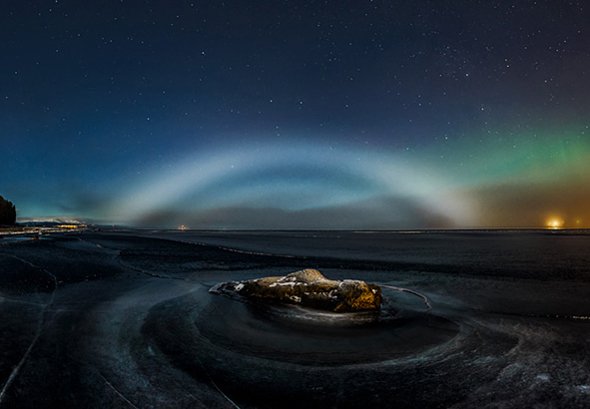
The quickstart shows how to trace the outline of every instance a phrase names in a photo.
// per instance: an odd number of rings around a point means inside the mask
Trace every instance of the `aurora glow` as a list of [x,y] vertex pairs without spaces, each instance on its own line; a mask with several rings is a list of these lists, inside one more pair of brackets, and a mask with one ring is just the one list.
[[17,2],[8,6],[0,25],[4,40],[0,45],[6,61],[0,83],[0,193],[16,202],[20,217],[67,216],[102,222],[156,227],[225,228],[422,228],[545,227],[549,220],[563,220],[563,227],[590,227],[590,85],[587,68],[590,64],[590,43],[585,23],[590,16],[584,4],[546,2],[429,4],[366,3],[262,2],[250,5],[238,2],[204,6],[193,3],[140,2],[102,7],[66,1],[34,8]]

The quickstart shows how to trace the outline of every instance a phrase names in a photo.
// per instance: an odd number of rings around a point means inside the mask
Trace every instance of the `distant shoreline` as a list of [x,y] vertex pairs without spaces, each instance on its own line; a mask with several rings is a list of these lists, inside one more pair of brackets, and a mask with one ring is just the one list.
[[87,229],[87,225],[66,225],[44,226],[22,226],[17,225],[13,226],[0,226],[0,236],[30,235],[35,235],[49,233],[57,233],[75,231],[82,231]]
[[[93,225],[92,227],[107,231],[168,232],[176,232],[180,235],[192,232],[199,233],[251,234],[270,233],[292,233],[296,234],[305,233],[332,233],[377,234],[476,234],[529,233],[566,235],[571,234],[590,234],[590,228],[515,228],[480,228],[446,229],[190,229],[182,230],[171,228],[130,227],[122,225],[114,227],[110,225]],[[0,236],[13,235],[20,235],[82,231],[86,230],[90,227],[85,224],[69,224],[28,225],[0,226]]]
[[526,233],[564,233],[568,234],[575,233],[590,233],[590,228],[562,228],[556,229],[539,227],[537,228],[475,228],[453,229],[190,229],[182,230],[171,228],[143,228],[121,227],[121,229],[144,231],[179,232],[179,234],[191,232],[210,233],[242,233],[246,234],[251,233],[307,233],[322,232],[368,234],[385,234],[389,233],[396,234],[435,234],[458,233],[517,233],[521,232]]

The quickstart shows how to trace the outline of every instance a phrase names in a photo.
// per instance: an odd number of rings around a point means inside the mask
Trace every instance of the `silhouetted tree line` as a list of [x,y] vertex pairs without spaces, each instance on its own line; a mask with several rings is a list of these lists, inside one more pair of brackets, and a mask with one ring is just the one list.
[[14,204],[0,196],[0,225],[11,225],[15,224],[16,220],[16,209]]

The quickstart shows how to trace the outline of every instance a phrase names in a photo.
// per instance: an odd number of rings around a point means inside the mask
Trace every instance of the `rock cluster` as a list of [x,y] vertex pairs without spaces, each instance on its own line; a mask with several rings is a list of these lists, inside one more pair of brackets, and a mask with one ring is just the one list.
[[380,287],[358,280],[330,280],[323,276],[317,269],[306,269],[283,276],[273,276],[244,281],[222,283],[214,288],[214,292],[238,294],[244,297],[261,301],[279,303],[297,304],[306,307],[335,312],[346,312],[379,311],[382,299]]

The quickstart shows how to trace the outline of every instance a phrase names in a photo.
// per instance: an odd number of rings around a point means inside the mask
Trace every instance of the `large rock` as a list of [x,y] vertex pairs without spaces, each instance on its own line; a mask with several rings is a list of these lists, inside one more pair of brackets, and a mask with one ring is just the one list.
[[245,297],[262,301],[281,303],[296,304],[307,307],[336,312],[378,311],[382,300],[380,287],[358,280],[330,280],[323,276],[317,269],[306,269],[283,276],[274,276],[238,282],[229,282],[220,284],[214,288],[212,292],[236,294]]

